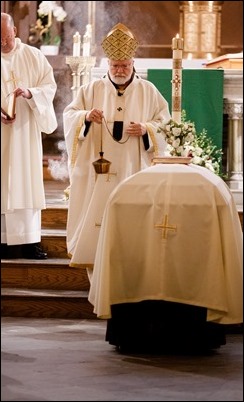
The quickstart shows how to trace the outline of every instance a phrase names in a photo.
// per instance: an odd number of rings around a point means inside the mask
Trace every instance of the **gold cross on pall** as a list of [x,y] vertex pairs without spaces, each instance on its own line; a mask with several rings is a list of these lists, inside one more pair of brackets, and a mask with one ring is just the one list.
[[155,228],[161,228],[162,230],[162,238],[165,239],[167,238],[167,230],[174,230],[176,232],[177,227],[175,226],[177,225],[170,225],[168,222],[168,215],[165,215],[164,219],[162,224],[157,224],[156,223]]
[[14,88],[14,89],[17,88],[17,83],[19,80],[19,79],[15,77],[15,75],[14,71],[11,71],[10,74],[10,79],[6,81],[6,83],[11,82],[13,82]]

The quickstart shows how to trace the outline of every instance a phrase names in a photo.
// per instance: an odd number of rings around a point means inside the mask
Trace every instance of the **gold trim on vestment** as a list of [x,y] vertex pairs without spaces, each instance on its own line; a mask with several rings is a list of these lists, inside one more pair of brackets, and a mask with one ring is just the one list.
[[153,130],[148,123],[147,125],[146,123],[146,128],[149,135],[152,141],[154,149],[154,155],[157,156],[159,155],[159,149],[156,137]]
[[71,165],[72,169],[74,167],[77,155],[77,147],[79,140],[79,136],[81,128],[84,123],[84,118],[82,118],[82,119],[79,126],[76,129],[76,131],[72,147],[71,160]]

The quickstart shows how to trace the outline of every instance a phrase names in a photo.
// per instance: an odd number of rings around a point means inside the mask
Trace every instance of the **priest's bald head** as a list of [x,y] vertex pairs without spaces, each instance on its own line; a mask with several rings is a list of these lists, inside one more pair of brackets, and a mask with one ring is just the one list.
[[109,74],[112,81],[118,85],[123,85],[127,83],[132,76],[134,69],[134,62],[133,58],[136,52],[138,46],[138,42],[135,37],[133,33],[124,25],[122,23],[118,23],[112,28],[104,39],[102,43],[102,47],[104,52],[108,59],[109,69]]
[[15,38],[17,31],[16,27],[14,25],[13,17],[6,13],[1,12],[1,52],[4,53],[8,53],[13,50],[13,49],[15,45]]

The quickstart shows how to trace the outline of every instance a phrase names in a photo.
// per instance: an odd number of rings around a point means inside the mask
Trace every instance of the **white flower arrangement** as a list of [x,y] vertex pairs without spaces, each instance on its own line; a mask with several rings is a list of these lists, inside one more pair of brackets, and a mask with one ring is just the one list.
[[196,131],[194,122],[189,121],[185,121],[185,113],[183,110],[182,115],[182,122],[178,123],[171,119],[168,123],[158,128],[158,131],[166,135],[167,149],[170,155],[172,156],[191,157],[191,163],[205,167],[220,176],[224,176],[221,171],[221,162],[223,153],[221,149],[217,149],[212,140],[207,134],[207,130],[203,128],[202,132],[198,133]]
[[223,153],[221,149],[218,149],[216,145],[214,144],[212,140],[207,134],[207,130],[203,129],[199,134],[197,132],[192,143],[189,147],[188,154],[192,158],[191,163],[205,167],[213,172],[218,175],[224,178],[226,176],[222,174],[221,164],[222,162],[222,157]]
[[171,156],[188,156],[188,147],[193,141],[196,132],[194,123],[186,122],[178,123],[171,119],[165,126],[158,129],[163,131],[166,137],[166,141],[168,145],[168,149]]
[[[59,32],[59,23],[64,22],[67,15],[66,11],[62,7],[57,5],[56,1],[42,1],[39,5],[37,12],[39,18],[36,23],[36,29],[39,30],[39,35],[41,42],[45,45],[60,45],[61,39]],[[56,21],[54,24],[52,17],[56,17]]]

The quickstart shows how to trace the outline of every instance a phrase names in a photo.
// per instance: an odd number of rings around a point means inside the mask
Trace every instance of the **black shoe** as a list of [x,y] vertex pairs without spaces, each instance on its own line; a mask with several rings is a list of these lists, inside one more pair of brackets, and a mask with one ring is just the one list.
[[48,258],[47,253],[43,251],[43,250],[39,243],[33,243],[31,244],[26,244],[22,245],[22,252],[23,258],[28,259],[37,259],[39,260]]
[[7,259],[8,253],[7,248],[7,244],[3,243],[1,243],[1,259]]
[[22,246],[20,245],[12,245],[2,244],[1,242],[1,259],[16,259],[23,258],[22,255]]

